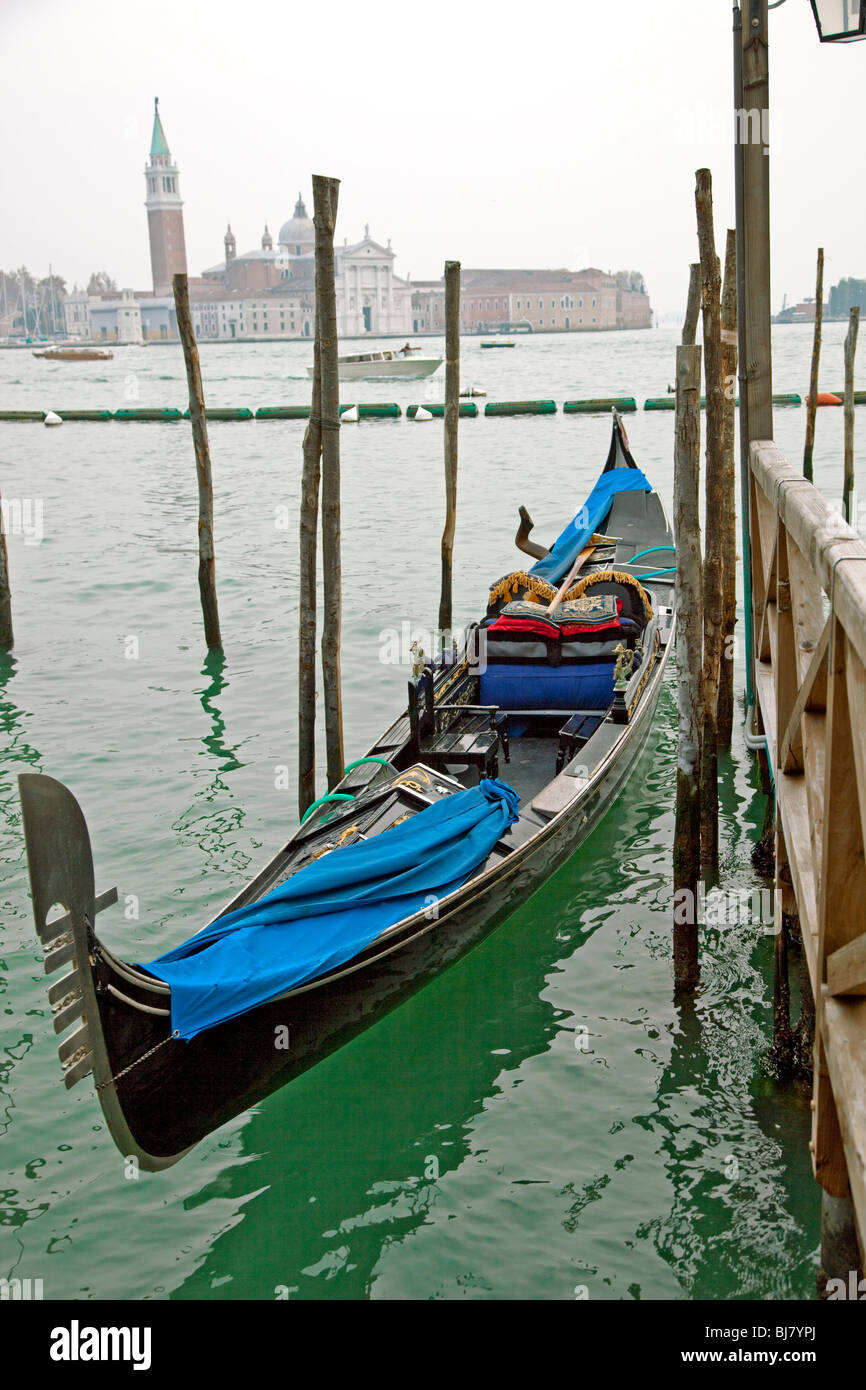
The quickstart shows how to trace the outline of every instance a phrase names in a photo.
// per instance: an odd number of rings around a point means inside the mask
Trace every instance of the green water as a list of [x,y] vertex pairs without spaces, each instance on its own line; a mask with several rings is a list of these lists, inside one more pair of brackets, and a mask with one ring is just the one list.
[[[613,811],[569,863],[486,943],[384,1021],[292,1085],[214,1134],[174,1169],[132,1180],[108,1136],[90,1082],[64,1091],[29,903],[15,774],[39,769],[68,783],[90,822],[99,890],[117,884],[121,901],[98,922],[108,945],[131,959],[148,959],[187,936],[266,860],[295,823],[296,519],[302,422],[213,423],[217,565],[225,657],[204,659],[196,581],[195,476],[188,425],[68,424],[59,429],[3,425],[0,485],[4,498],[41,500],[44,538],[9,535],[17,648],[0,667],[2,934],[0,941],[0,1277],[42,1278],[46,1298],[383,1298],[590,1299],[796,1298],[813,1296],[819,1204],[808,1161],[809,1097],[772,1079],[763,1061],[771,1031],[772,938],[758,920],[703,931],[703,986],[692,1009],[677,1012],[671,1000],[670,899],[675,710],[672,672],[644,760]],[[347,757],[360,754],[402,703],[406,668],[381,661],[385,631],[435,621],[442,512],[441,422],[371,421],[343,430],[344,694]],[[606,452],[610,428],[604,417],[468,420],[462,427],[455,608],[461,621],[475,616],[487,583],[513,565],[517,504],[529,506],[540,538],[549,540],[590,488]],[[663,393],[673,368],[671,332],[522,341],[513,353],[464,352],[464,379],[486,386],[491,399]],[[120,349],[111,363],[65,366],[0,352],[1,408],[184,404],[183,365],[177,348]],[[202,348],[206,393],[214,406],[302,402],[309,348],[301,344]],[[764,807],[738,728],[732,757],[722,762],[722,874],[726,888],[757,887],[748,854]],[[639,414],[627,420],[634,455],[666,496],[672,481],[672,415]],[[776,335],[776,389],[806,391],[810,336],[794,327]],[[832,495],[841,469],[841,411],[819,415],[817,481]],[[357,386],[350,398],[408,403],[438,398],[439,382]],[[804,411],[777,412],[777,438],[793,459],[801,448]],[[841,366],[842,325],[827,326],[824,361]],[[293,789],[277,790],[286,764]]]

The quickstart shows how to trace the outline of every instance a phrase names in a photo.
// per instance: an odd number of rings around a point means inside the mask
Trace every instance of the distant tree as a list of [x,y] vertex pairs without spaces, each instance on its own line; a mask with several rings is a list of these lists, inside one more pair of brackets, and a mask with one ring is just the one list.
[[105,270],[95,271],[91,274],[87,287],[87,294],[96,294],[112,292],[117,290],[117,283]]
[[640,272],[623,270],[616,273],[616,283],[618,288],[622,290],[628,290],[646,294],[644,277]]
[[839,284],[831,288],[829,300],[829,315],[842,317],[847,316],[852,307],[858,306],[866,313],[866,280],[847,277],[840,280]]

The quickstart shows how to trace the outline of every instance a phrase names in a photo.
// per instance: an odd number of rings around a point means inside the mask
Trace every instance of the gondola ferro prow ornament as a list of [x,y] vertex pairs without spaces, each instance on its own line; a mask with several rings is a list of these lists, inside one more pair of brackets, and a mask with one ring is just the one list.
[[[58,1049],[67,1089],[92,1073],[108,1129],[122,1154],[135,1157],[145,1169],[158,1170],[169,1164],[144,1152],[132,1136],[118,1102],[100,1018],[96,990],[99,945],[94,932],[95,914],[118,901],[116,887],[96,896],[91,844],[85,817],[75,797],[62,783],[46,775],[27,773],[18,778],[36,930],[45,950],[44,968],[47,975],[67,966],[71,968],[48,989],[57,1035],[77,1024]],[[65,909],[63,916],[49,918],[58,905]]]

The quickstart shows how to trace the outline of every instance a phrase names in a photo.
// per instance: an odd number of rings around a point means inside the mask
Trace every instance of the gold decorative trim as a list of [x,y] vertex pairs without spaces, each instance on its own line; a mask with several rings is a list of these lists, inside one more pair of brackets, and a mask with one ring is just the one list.
[[637,578],[628,572],[613,570],[603,570],[588,575],[581,579],[574,588],[565,595],[566,600],[578,598],[582,596],[587,588],[599,582],[614,582],[635,588],[643,603],[647,621],[651,620],[653,616],[652,606],[648,594]]

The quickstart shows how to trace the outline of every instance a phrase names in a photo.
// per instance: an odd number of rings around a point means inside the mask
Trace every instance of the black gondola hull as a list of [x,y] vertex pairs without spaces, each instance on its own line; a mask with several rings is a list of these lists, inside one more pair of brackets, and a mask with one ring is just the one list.
[[[167,1039],[167,1022],[133,1011],[106,990],[113,976],[110,962],[97,960],[97,996],[113,1081],[111,1088],[143,1168],[167,1166],[212,1131],[283,1086],[349,1042],[471,950],[520,906],[570,857],[615,802],[647,742],[661,685],[667,652],[662,652],[633,723],[627,726],[607,769],[583,796],[481,881],[472,880],[447,901],[449,908],[430,920],[414,920],[391,940],[386,953],[368,947],[369,962],[328,981],[295,992],[201,1034],[189,1042]],[[109,1124],[113,1129],[110,1098],[102,1092]]]

